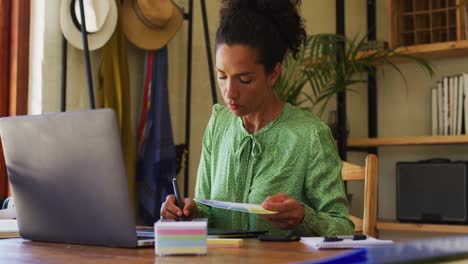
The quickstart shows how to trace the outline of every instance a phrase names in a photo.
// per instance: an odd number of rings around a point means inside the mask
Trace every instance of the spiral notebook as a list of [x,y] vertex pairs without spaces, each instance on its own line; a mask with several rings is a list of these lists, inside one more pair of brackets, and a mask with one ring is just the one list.
[[395,243],[391,240],[381,240],[373,238],[368,236],[365,240],[344,239],[341,241],[332,242],[324,241],[324,237],[301,237],[301,242],[311,246],[316,249],[332,249],[355,248],[360,248],[373,247],[389,245]]

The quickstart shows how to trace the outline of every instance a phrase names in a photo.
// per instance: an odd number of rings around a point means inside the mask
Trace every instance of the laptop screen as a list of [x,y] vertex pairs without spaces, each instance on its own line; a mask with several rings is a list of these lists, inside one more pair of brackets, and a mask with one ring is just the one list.
[[26,239],[44,241],[127,247],[133,247],[137,245],[132,207],[129,196],[128,183],[123,160],[118,126],[114,112],[109,109],[95,110],[0,118],[0,136],[2,141],[7,169],[12,191],[16,204],[18,224],[21,236]]

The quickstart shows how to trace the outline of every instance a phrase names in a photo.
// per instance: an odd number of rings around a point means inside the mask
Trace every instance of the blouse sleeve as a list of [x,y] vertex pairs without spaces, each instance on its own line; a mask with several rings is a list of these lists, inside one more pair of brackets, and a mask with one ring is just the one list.
[[348,203],[341,174],[342,162],[337,152],[335,144],[330,130],[326,124],[322,123],[313,131],[310,149],[314,150],[311,155],[305,185],[305,191],[309,204],[303,204],[305,208],[305,214],[303,222],[299,226],[297,232],[303,235],[317,235],[322,236],[354,234],[354,225],[349,218],[349,212]]
[[[211,164],[212,142],[214,131],[216,116],[219,109],[219,105],[214,105],[212,110],[212,114],[207,126],[203,139],[202,144],[202,149],[197,176],[196,184],[195,189],[195,198],[202,199],[210,199],[211,189]],[[210,207],[202,204],[196,203],[198,213],[197,217],[202,218],[210,218],[211,212]]]

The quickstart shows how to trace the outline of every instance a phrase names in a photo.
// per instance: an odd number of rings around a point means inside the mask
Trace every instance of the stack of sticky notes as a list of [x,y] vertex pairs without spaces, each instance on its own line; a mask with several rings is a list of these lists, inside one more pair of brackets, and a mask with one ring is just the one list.
[[199,255],[203,255],[207,254],[207,219],[199,219],[192,221],[184,221],[160,220],[155,223],[155,252],[157,256],[168,255],[193,254]]

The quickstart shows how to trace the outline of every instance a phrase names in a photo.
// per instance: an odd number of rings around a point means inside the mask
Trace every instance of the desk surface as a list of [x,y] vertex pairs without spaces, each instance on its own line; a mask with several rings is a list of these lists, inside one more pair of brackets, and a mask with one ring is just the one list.
[[154,248],[134,249],[128,249],[88,246],[67,244],[36,242],[19,239],[0,239],[0,263],[94,263],[98,264],[107,263],[182,263],[186,264],[191,263],[240,263],[244,264],[251,263],[288,263],[309,260],[318,259],[344,252],[340,250],[324,250],[320,251],[312,249],[300,242],[261,242],[255,239],[246,239],[242,248],[208,248],[208,255],[204,256],[178,256],[156,257],[154,254]]

